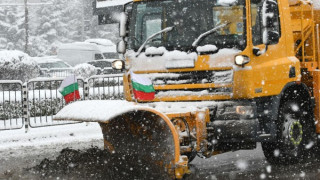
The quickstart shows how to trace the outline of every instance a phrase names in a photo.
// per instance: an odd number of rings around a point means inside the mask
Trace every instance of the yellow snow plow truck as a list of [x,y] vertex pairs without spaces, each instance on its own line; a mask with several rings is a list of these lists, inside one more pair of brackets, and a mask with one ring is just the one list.
[[55,116],[56,120],[92,121],[100,123],[104,139],[105,148],[109,151],[133,156],[142,161],[152,163],[165,170],[171,178],[180,179],[189,172],[188,164],[196,156],[207,158],[214,155],[230,151],[256,148],[257,142],[261,142],[266,159],[271,163],[295,163],[305,159],[317,144],[317,136],[320,132],[320,36],[319,32],[320,16],[320,0],[146,0],[117,0],[117,2],[98,0],[93,3],[100,24],[119,23],[120,36],[123,40],[118,43],[118,52],[123,54],[123,59],[114,61],[113,67],[124,71],[123,82],[126,101],[85,101],[73,103],[65,107]]

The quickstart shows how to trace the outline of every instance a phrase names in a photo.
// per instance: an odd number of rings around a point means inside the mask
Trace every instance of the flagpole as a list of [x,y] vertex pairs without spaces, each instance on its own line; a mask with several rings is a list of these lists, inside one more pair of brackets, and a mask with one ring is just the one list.
[[76,95],[75,88],[76,82],[75,84],[76,80],[76,76],[74,74],[74,84],[73,82],[74,90],[74,101],[76,101]]
[[138,104],[138,102],[134,95],[133,90],[132,84],[131,75],[132,70],[131,70],[129,71],[128,72],[128,80],[131,80],[131,88],[129,85],[130,89],[131,92],[133,92],[129,94],[131,94],[133,99],[134,99],[136,104]]

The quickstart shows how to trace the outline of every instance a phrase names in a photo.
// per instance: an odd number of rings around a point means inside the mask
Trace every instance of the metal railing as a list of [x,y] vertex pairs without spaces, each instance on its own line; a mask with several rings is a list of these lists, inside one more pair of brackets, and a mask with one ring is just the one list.
[[24,124],[23,113],[23,101],[22,86],[22,82],[13,80],[7,81],[0,80],[0,130],[7,130],[18,129],[22,128]]
[[[34,128],[48,126],[60,125],[74,123],[78,123],[74,121],[53,121],[53,116],[56,114],[66,105],[64,100],[58,89],[59,89],[60,85],[64,78],[60,77],[61,78],[41,78],[33,79],[24,84],[20,81],[11,80],[5,81],[0,81],[0,130],[21,129],[24,125],[27,132],[29,127]],[[79,86],[80,100],[93,99],[107,100],[108,99],[123,99],[123,81],[122,74],[116,74],[112,75],[98,75],[90,77],[87,81],[81,79],[77,79]]]
[[102,100],[119,99],[123,99],[123,78],[122,74],[114,74],[112,75],[96,75],[89,78],[88,81],[89,90],[88,99]]
[[[77,123],[73,121],[53,121],[52,118],[57,113],[66,105],[64,100],[58,89],[59,89],[60,85],[64,78],[41,78],[33,79],[24,84],[20,81],[11,80],[5,81],[0,81],[0,131],[3,130],[19,129],[25,126],[26,132],[29,127],[33,128],[66,124]],[[123,83],[122,74],[117,74],[113,75],[98,75],[90,77],[87,81],[81,79],[77,79],[79,86],[80,100],[95,99],[107,100],[108,99],[123,99]]]
[[[35,79],[31,80],[27,83],[28,91],[28,101],[29,123],[30,127],[34,128],[38,127],[67,124],[74,123],[76,121],[53,121],[53,115],[57,114],[66,104],[62,96],[58,90],[60,85],[64,78],[49,78],[43,79]],[[85,89],[85,83],[83,79],[77,79],[79,86],[79,91],[81,99],[79,100],[85,100],[85,95],[84,91]]]

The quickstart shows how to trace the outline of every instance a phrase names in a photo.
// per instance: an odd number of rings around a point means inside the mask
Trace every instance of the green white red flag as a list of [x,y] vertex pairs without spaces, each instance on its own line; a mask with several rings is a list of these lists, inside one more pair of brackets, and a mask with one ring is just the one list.
[[78,99],[80,99],[79,89],[77,80],[74,74],[70,76],[66,77],[62,82],[59,88],[59,92],[63,95],[66,102],[67,103],[74,101]]
[[150,79],[144,76],[136,74],[132,72],[130,72],[131,79],[133,90],[134,95],[137,100],[153,100],[155,96],[155,90]]

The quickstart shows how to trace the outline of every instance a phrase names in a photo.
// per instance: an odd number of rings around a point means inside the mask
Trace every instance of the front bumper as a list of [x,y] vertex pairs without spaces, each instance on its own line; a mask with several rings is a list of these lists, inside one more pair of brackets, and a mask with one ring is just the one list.
[[215,139],[219,142],[256,142],[263,141],[269,135],[261,133],[259,121],[258,119],[250,119],[248,120],[216,120],[208,124],[209,127],[212,127],[213,131],[213,139]]
[[263,121],[260,120],[260,115],[258,115],[256,102],[253,100],[236,100],[234,101],[216,101],[182,102],[162,102],[146,103],[142,103],[139,105],[148,106],[154,108],[166,114],[178,114],[189,113],[203,111],[204,113],[205,109],[209,109],[210,120],[206,125],[209,140],[214,139],[220,142],[255,142],[268,141],[272,138],[271,134],[265,132],[263,128]]

